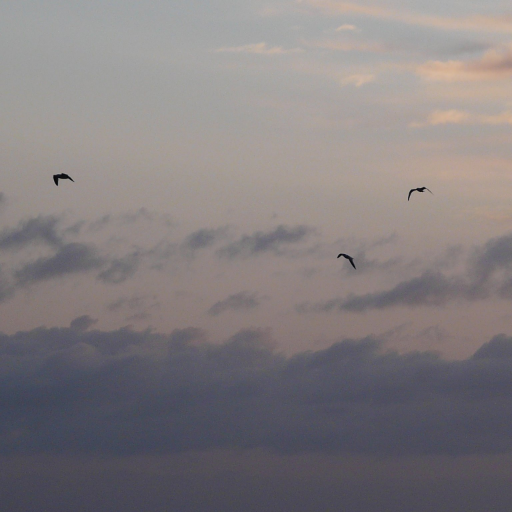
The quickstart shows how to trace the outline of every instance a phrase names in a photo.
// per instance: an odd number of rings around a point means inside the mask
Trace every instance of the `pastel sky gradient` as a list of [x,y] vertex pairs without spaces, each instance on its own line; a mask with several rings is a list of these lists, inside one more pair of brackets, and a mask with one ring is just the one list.
[[[443,511],[509,511],[512,440],[512,128],[512,7],[502,0],[431,1],[223,0],[182,2],[158,0],[21,1],[0,3],[1,114],[0,159],[3,179],[0,198],[0,378],[5,406],[0,416],[0,458],[12,468],[0,478],[0,487],[13,490],[8,510],[38,510],[43,499],[51,510],[99,510],[140,510],[154,485],[155,497],[145,510]],[[89,483],[68,498],[50,498],[60,484],[72,490],[81,479]],[[74,178],[55,187],[51,175],[63,172]],[[409,189],[426,185],[434,195],[414,193],[407,202]],[[357,270],[336,255],[342,251],[353,256]],[[45,485],[34,484],[47,466],[51,468]],[[265,484],[273,491],[262,497],[257,486]],[[302,481],[302,494],[291,491]]]

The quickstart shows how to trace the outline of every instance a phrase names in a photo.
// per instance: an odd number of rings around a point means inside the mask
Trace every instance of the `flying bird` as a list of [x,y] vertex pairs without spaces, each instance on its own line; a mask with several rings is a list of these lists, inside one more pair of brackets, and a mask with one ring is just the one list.
[[408,198],[408,202],[413,191],[424,192],[426,190],[433,194],[427,187],[420,187],[418,188],[412,189],[409,191]]
[[354,269],[356,269],[356,267],[355,265],[352,257],[346,254],[342,253],[341,253],[336,257],[339,258],[342,256],[350,261],[350,262]]
[[53,175],[53,179],[56,185],[58,186],[58,180],[61,179],[68,179],[74,182],[74,180],[68,175],[64,173],[59,174]]

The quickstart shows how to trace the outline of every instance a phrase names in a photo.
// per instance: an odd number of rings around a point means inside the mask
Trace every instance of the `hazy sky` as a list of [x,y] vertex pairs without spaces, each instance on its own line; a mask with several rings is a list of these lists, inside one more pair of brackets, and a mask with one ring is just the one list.
[[[10,490],[9,510],[71,510],[159,510],[430,511],[509,511],[512,438],[512,7],[502,0],[401,1],[397,0],[225,0],[180,2],[159,0],[16,1],[0,3],[1,114],[0,119],[0,163],[4,178],[0,193],[0,403],[0,457],[10,469],[0,476],[0,487]],[[51,175],[63,172],[74,178],[55,187]],[[426,185],[434,194],[415,192],[407,202],[409,189]],[[342,251],[353,256],[357,270],[336,255]]]

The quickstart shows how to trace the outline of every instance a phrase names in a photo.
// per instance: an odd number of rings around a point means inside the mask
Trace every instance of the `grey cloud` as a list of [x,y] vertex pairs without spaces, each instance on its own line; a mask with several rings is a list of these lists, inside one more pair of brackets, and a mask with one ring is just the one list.
[[115,258],[111,260],[107,268],[98,275],[98,279],[107,283],[116,284],[123,282],[134,275],[139,267],[142,257],[142,252],[136,251],[120,258]]
[[473,355],[473,359],[512,359],[512,346],[511,339],[503,334],[501,334],[496,336],[490,341],[481,346]]
[[130,309],[141,309],[144,305],[145,301],[145,297],[141,296],[134,296],[129,298],[125,297],[121,297],[107,305],[107,309],[112,312],[116,312],[125,308]]
[[95,220],[88,223],[88,230],[94,232],[99,231],[113,224],[119,226],[129,226],[141,222],[149,222],[147,223],[158,222],[168,227],[172,225],[172,221],[169,215],[149,210],[144,207],[142,207],[135,211],[118,214],[106,214]]
[[508,300],[512,299],[512,278],[508,278],[499,288],[498,293],[501,298],[508,299]]
[[343,302],[342,309],[349,311],[355,311],[360,312],[369,309],[381,309],[393,306],[436,306],[444,304],[448,301],[464,293],[466,288],[463,283],[455,278],[451,279],[438,272],[433,272],[427,271],[420,276],[400,283],[391,290],[378,293],[349,297]]
[[79,243],[72,243],[61,246],[55,254],[49,257],[42,257],[31,263],[27,264],[15,273],[16,281],[22,285],[31,284],[35,282],[91,270],[100,268],[104,263],[104,259],[99,256],[96,249],[92,246]]
[[89,231],[95,232],[101,230],[109,224],[112,220],[112,216],[111,214],[107,214],[89,223],[87,227]]
[[139,312],[131,315],[126,318],[127,322],[134,321],[134,322],[141,321],[146,321],[150,319],[152,315],[150,313],[146,312]]
[[438,271],[427,270],[419,276],[400,282],[391,289],[378,292],[359,295],[354,294],[344,298],[336,297],[322,302],[314,303],[307,302],[296,305],[296,309],[298,313],[341,311],[361,312],[373,309],[381,309],[398,306],[414,307],[425,306],[440,306],[454,300],[465,300],[469,301],[480,300],[494,295],[506,299],[512,298],[512,235],[508,234],[501,237],[491,239],[481,247],[475,248],[467,263],[465,271],[459,275],[448,276]]
[[142,207],[134,212],[130,212],[119,215],[118,218],[120,224],[129,225],[137,223],[142,221],[149,222],[157,222],[162,224],[167,227],[173,226],[172,218],[167,214],[162,213],[149,210],[144,207]]
[[75,318],[70,324],[70,329],[74,330],[83,331],[87,330],[88,329],[98,321],[96,319],[92,319],[89,315],[82,315],[82,316]]
[[20,222],[16,228],[4,229],[0,234],[0,249],[19,249],[24,247],[29,244],[36,242],[43,242],[53,247],[57,247],[63,244],[62,236],[58,233],[57,228],[60,219],[53,216],[39,216],[25,221]]
[[471,265],[470,272],[471,276],[475,281],[480,282],[486,281],[496,270],[505,269],[512,269],[512,233],[504,236],[491,239],[482,247],[476,249],[475,253],[471,259]]
[[131,297],[121,297],[107,305],[107,310],[114,313],[127,313],[126,322],[147,320],[152,317],[150,310],[160,306],[156,295],[152,296],[139,296],[135,295]]
[[243,235],[240,239],[225,246],[217,251],[220,256],[229,258],[253,256],[258,254],[271,252],[275,254],[281,254],[283,246],[299,243],[315,230],[311,227],[303,225],[292,227],[280,225],[272,231],[266,232],[258,231],[251,235]]
[[0,337],[0,453],[77,452],[104,454],[166,453],[221,448],[263,448],[283,453],[312,452],[379,455],[444,454],[451,455],[503,453],[512,452],[512,338],[499,334],[466,360],[451,361],[429,352],[398,353],[383,350],[381,343],[374,338],[341,341],[324,350],[302,352],[287,358],[278,352],[265,331],[245,329],[220,345],[205,343],[203,332],[193,328],[173,331],[170,335],[124,329],[107,332],[69,328],[42,328]]
[[225,299],[224,299],[213,304],[208,311],[209,314],[213,316],[217,316],[229,310],[238,311],[253,309],[259,306],[261,302],[261,300],[256,293],[252,293],[245,291],[230,295]]
[[468,288],[463,282],[456,278],[448,278],[438,272],[427,271],[420,276],[400,283],[390,290],[386,291],[361,295],[350,295],[346,298],[337,297],[326,301],[314,304],[307,303],[299,304],[296,308],[299,313],[341,311],[361,312],[371,309],[382,309],[395,306],[406,306],[410,307],[425,306],[438,306],[446,303],[450,300],[468,293]]
[[0,268],[0,302],[6,301],[14,295],[15,291],[15,285],[5,276],[1,267]]
[[212,246],[216,242],[226,234],[226,228],[216,228],[214,229],[201,229],[194,232],[189,235],[185,240],[182,245],[185,250],[194,252],[194,251]]

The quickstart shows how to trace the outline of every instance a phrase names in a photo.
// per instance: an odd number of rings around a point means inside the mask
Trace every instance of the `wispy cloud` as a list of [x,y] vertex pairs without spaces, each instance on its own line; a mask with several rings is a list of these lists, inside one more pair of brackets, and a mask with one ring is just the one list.
[[143,251],[135,251],[131,253],[121,257],[111,259],[106,269],[99,273],[98,279],[107,283],[116,284],[122,283],[134,275],[140,266],[143,255]]
[[512,296],[512,233],[488,241],[482,246],[476,248],[468,259],[464,273],[451,276],[433,270],[426,270],[419,276],[400,282],[388,290],[358,295],[354,294],[344,297],[337,297],[315,303],[305,302],[297,305],[296,309],[298,313],[343,312],[360,312],[397,307],[407,308],[441,306],[456,300],[469,301],[481,300],[493,296],[509,300]]
[[193,256],[198,251],[212,246],[226,235],[228,228],[226,227],[219,228],[203,228],[195,231],[186,237],[184,241],[181,245],[181,249],[189,256]]
[[412,127],[417,127],[432,126],[450,124],[472,124],[495,125],[507,124],[512,125],[512,111],[508,110],[495,115],[482,115],[472,114],[466,111],[452,109],[447,110],[436,110],[429,114],[426,120],[422,122],[414,122],[409,125]]
[[254,256],[259,254],[268,253],[281,254],[284,247],[304,241],[306,237],[315,231],[312,227],[302,225],[291,227],[280,225],[273,230],[266,232],[258,231],[250,235],[243,235],[240,239],[221,248],[218,252],[219,256],[229,258]]
[[389,50],[389,47],[380,42],[352,41],[342,41],[334,39],[323,39],[314,41],[308,40],[304,41],[304,46],[310,48],[323,49],[335,51],[346,52],[382,53]]
[[17,282],[23,285],[32,284],[36,282],[78,273],[85,272],[101,268],[105,262],[104,258],[100,257],[95,247],[91,245],[80,243],[69,243],[59,248],[57,252],[51,256],[47,257],[42,257],[33,262],[26,264],[19,270],[15,274]]
[[498,80],[512,77],[512,44],[499,49],[492,49],[487,52],[479,59],[468,61],[453,60],[447,61],[429,61],[417,67],[416,72],[421,78],[430,81],[441,81],[448,82],[471,81]]
[[360,87],[371,82],[375,81],[376,77],[374,74],[354,74],[348,76],[341,79],[340,82],[342,86],[352,85],[356,87]]
[[475,15],[464,17],[450,17],[422,14],[375,5],[363,5],[351,2],[328,0],[297,0],[302,4],[329,15],[349,14],[380,19],[414,25],[446,30],[493,32],[512,33],[512,16],[505,14],[497,16]]
[[240,46],[230,47],[223,47],[215,49],[214,52],[219,53],[245,53],[263,55],[280,55],[299,52],[303,51],[299,48],[286,49],[280,46],[269,46],[264,42],[259,42],[261,43],[249,44]]
[[217,316],[229,310],[236,311],[244,311],[256,308],[260,305],[262,298],[258,297],[258,294],[245,291],[244,291],[228,296],[227,298],[217,302],[209,308],[208,313],[213,316]]
[[55,216],[40,216],[42,215],[30,219],[22,221],[14,228],[6,228],[0,232],[0,249],[20,249],[35,243],[43,243],[55,247],[59,246],[63,244],[63,236],[58,229],[58,225],[63,219]]
[[383,309],[398,306],[414,307],[421,306],[437,306],[445,304],[450,300],[465,294],[469,290],[460,278],[449,278],[438,272],[427,271],[420,276],[400,283],[391,289],[386,291],[361,295],[351,295],[346,298],[336,298],[314,304],[303,303],[297,306],[298,313],[339,311],[356,312],[363,312],[368,310]]
[[335,29],[339,32],[342,31],[357,31],[355,32],[361,31],[355,25],[349,24],[343,24]]

